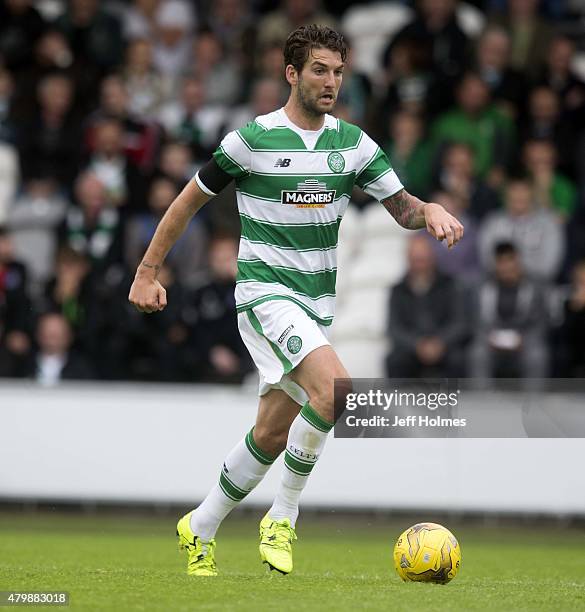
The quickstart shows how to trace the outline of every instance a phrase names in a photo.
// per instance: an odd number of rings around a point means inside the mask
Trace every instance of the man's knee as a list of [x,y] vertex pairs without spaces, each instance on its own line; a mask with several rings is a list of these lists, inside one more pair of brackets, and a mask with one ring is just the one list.
[[312,407],[325,419],[331,423],[335,421],[335,398],[338,397],[344,402],[345,396],[352,391],[351,379],[344,369],[340,369],[336,374],[334,374],[325,381],[318,383],[313,389],[309,390],[309,401]]

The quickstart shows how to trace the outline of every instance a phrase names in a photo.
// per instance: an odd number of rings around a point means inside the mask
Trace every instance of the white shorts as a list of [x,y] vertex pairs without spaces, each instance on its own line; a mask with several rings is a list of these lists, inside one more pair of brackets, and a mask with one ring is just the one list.
[[329,328],[318,324],[306,314],[304,310],[288,299],[270,300],[238,314],[238,325],[241,336],[259,371],[260,378],[259,395],[264,395],[271,389],[281,389],[302,406],[308,399],[304,390],[290,378],[289,374],[307,355],[318,347],[331,344],[327,339]]

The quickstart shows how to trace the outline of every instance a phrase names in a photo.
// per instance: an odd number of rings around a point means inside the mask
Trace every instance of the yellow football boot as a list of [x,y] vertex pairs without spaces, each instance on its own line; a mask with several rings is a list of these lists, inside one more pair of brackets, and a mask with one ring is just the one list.
[[191,531],[190,522],[191,511],[178,521],[177,526],[177,531],[179,550],[186,550],[188,554],[187,574],[194,576],[217,576],[218,574],[215,559],[215,538],[208,542],[204,542]]
[[260,523],[260,542],[259,549],[262,562],[268,564],[271,570],[276,570],[283,574],[287,574],[291,572],[293,568],[292,549],[292,542],[297,539],[295,531],[291,526],[290,519],[272,520],[267,513]]

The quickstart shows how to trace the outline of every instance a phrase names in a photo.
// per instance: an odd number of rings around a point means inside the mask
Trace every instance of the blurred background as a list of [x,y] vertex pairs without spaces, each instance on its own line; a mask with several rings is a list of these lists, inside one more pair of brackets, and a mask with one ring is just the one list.
[[[134,272],[162,214],[227,132],[284,104],[289,90],[283,76],[282,45],[288,33],[299,25],[317,22],[341,29],[352,45],[335,114],[364,128],[385,150],[405,187],[416,196],[441,203],[465,223],[465,237],[452,253],[425,234],[403,231],[379,204],[357,189],[340,228],[338,306],[331,341],[353,377],[583,377],[585,373],[585,3],[581,0],[435,0],[367,2],[303,0],[127,0],[1,0],[0,11],[0,427],[15,434],[3,445],[0,496],[7,499],[121,499],[181,501],[203,497],[225,454],[253,422],[256,402],[254,366],[238,335],[234,299],[239,222],[233,184],[200,211],[170,254],[159,278],[168,291],[169,307],[153,316],[139,313],[126,300]],[[525,462],[509,470],[517,445],[486,441],[474,447],[472,462],[463,447],[444,441],[381,441],[364,447],[364,461],[376,463],[384,449],[417,457],[429,471],[443,458],[461,473],[450,481],[459,493],[444,490],[441,477],[420,497],[416,491],[404,506],[585,512],[576,474],[556,471],[576,459],[576,447],[566,444],[525,447]],[[396,505],[390,489],[385,500],[363,480],[353,498],[332,475],[347,441],[340,441],[318,487],[306,490],[308,501]],[[179,429],[193,430],[199,452],[209,452],[209,463],[189,489],[170,466],[192,457],[192,449],[180,443]],[[401,464],[380,466],[382,478],[400,478]],[[208,435],[215,427],[222,430],[220,449]],[[529,471],[532,484],[516,488]],[[543,472],[525,466],[541,460]]]

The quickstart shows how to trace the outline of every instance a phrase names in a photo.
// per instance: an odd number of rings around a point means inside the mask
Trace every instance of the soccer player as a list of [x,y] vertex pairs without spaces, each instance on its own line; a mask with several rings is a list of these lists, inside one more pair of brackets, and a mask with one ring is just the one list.
[[284,48],[285,75],[292,91],[286,105],[228,134],[208,162],[185,187],[164,215],[137,271],[128,299],[142,312],[155,312],[166,307],[166,292],[156,278],[167,253],[199,208],[235,178],[241,226],[237,284],[235,293],[240,333],[260,373],[259,406],[256,424],[226,457],[217,483],[201,504],[178,521],[179,545],[188,552],[188,575],[217,576],[214,535],[223,519],[262,479],[278,455],[285,450],[282,478],[274,502],[260,524],[260,557],[269,567],[287,575],[293,569],[292,550],[300,496],[321,453],[333,422],[334,380],[350,377],[327,339],[334,312],[338,226],[348,205],[354,183],[379,200],[402,227],[413,229],[425,228],[435,237],[453,246],[463,235],[463,226],[437,203],[425,203],[405,191],[384,153],[360,128],[331,116],[341,84],[347,49],[343,36],[329,28],[315,25],[298,28],[289,35]]

